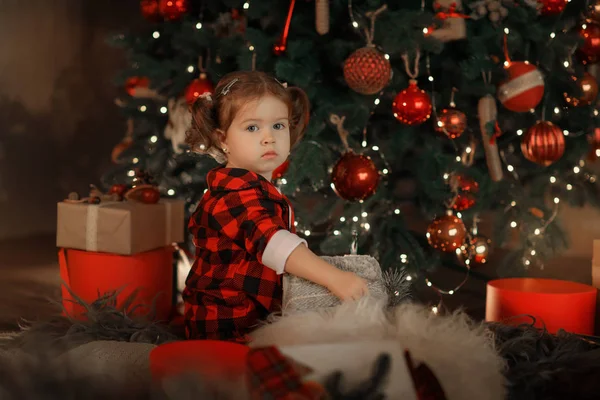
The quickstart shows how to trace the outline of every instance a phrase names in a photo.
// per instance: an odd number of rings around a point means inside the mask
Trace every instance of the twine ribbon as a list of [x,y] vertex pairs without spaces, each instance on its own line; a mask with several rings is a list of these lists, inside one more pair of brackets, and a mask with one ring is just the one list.
[[365,28],[364,31],[367,41],[367,46],[373,46],[375,23],[376,19],[383,11],[387,10],[387,4],[385,4],[379,8],[379,9],[365,13],[365,16],[370,19],[370,29]]
[[407,74],[412,80],[416,79],[419,73],[419,65],[420,55],[420,50],[417,46],[416,51],[414,66],[414,71],[411,71],[411,69],[409,65],[409,57],[407,52],[406,52],[401,56],[404,62],[405,68]]
[[343,126],[346,116],[341,117],[336,114],[330,114],[330,122],[335,125],[339,136],[346,151],[350,151],[351,149],[348,143],[348,139],[349,133]]

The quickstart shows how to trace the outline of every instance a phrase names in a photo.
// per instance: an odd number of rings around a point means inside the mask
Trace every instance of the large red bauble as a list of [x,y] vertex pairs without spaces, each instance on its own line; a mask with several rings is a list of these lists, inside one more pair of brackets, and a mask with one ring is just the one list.
[[159,21],[161,16],[159,8],[159,0],[141,0],[140,3],[141,15],[142,13],[143,17],[151,21],[155,22]]
[[462,220],[450,212],[437,218],[429,225],[426,236],[430,245],[434,248],[446,252],[454,252],[463,245],[467,234],[467,231]]
[[272,180],[280,179],[286,173],[289,166],[289,159],[288,159],[273,171],[272,176]]
[[560,128],[548,121],[540,121],[530,128],[523,137],[521,143],[521,149],[524,157],[530,161],[543,166],[548,166],[560,159],[564,153],[565,149],[565,142],[564,135]]
[[580,37],[584,39],[583,45],[579,48],[577,53],[583,64],[594,64],[600,60],[600,24],[590,20],[586,20],[581,26],[578,32]]
[[139,87],[147,88],[149,85],[149,79],[145,77],[141,77],[133,76],[128,78],[127,79],[125,85],[125,89],[127,93],[131,96],[134,96],[135,92],[135,89]]
[[331,177],[334,189],[338,196],[346,200],[353,201],[366,199],[375,193],[380,177],[379,172],[373,162],[369,157],[351,152],[346,152],[338,161],[333,169]]
[[163,17],[168,20],[172,21],[180,19],[183,15],[187,13],[188,9],[188,0],[160,0],[159,7],[160,12]]
[[364,47],[357,50],[353,53],[345,60],[343,70],[345,80],[350,88],[361,94],[369,95],[377,93],[383,89],[390,81],[392,70],[390,62],[384,57],[386,56],[373,47]]
[[538,3],[541,3],[540,13],[545,16],[554,16],[559,14],[563,12],[569,0],[538,0]]
[[506,69],[509,78],[498,87],[498,98],[503,105],[509,110],[517,112],[527,112],[536,107],[542,99],[544,94],[544,80],[540,71],[533,65],[527,62],[510,62]]
[[425,91],[418,88],[416,80],[411,80],[408,87],[397,94],[393,102],[392,107],[394,117],[401,122],[408,125],[418,125],[429,119],[432,109],[431,99]]
[[207,79],[206,74],[202,74],[199,78],[193,80],[188,86],[185,91],[185,96],[186,100],[189,105],[193,104],[198,97],[205,93],[213,93],[214,89],[213,84]]
[[466,210],[470,208],[475,204],[476,200],[476,194],[478,193],[479,187],[478,182],[467,176],[463,175],[457,175],[452,179],[456,179],[456,183],[458,192],[452,208],[456,211],[462,211]]

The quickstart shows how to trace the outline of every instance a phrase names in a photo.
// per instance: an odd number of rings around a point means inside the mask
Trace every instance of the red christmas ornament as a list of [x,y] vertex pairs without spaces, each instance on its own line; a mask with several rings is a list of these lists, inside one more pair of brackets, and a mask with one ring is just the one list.
[[456,196],[452,208],[456,211],[463,211],[472,207],[476,202],[476,195],[478,192],[479,187],[478,182],[467,176],[458,174],[452,177],[451,185],[456,186]]
[[563,12],[569,0],[537,0],[541,5],[540,14],[546,16],[554,16],[559,14]]
[[127,79],[125,85],[125,89],[127,93],[131,96],[134,96],[136,88],[140,87],[144,88],[148,88],[150,82],[148,78],[144,77],[141,77],[133,76],[128,78]]
[[343,71],[345,81],[351,89],[361,94],[370,95],[377,93],[383,89],[390,82],[392,70],[390,63],[380,51],[373,47],[364,47],[355,51],[345,60]]
[[491,241],[483,235],[476,235],[471,238],[469,245],[472,256],[472,260],[477,264],[482,264],[486,263],[490,252]]
[[140,3],[141,15],[142,13],[143,17],[153,22],[158,22],[161,16],[159,8],[159,0],[141,0]]
[[363,200],[369,197],[375,193],[379,180],[380,175],[374,163],[369,157],[354,153],[350,151],[344,154],[338,161],[333,169],[331,177],[334,189],[337,195],[342,198],[350,201]]
[[205,73],[202,73],[199,78],[193,80],[188,86],[185,91],[185,96],[186,100],[189,105],[193,104],[198,97],[205,93],[213,93],[214,89],[213,85],[208,79]]
[[447,109],[443,109],[438,116],[436,126],[435,124],[435,129],[439,132],[443,133],[451,139],[454,139],[460,137],[464,131],[466,127],[466,115],[462,112],[454,108]]
[[491,240],[482,235],[477,234],[473,234],[470,240],[464,248],[458,255],[460,260],[461,259],[464,263],[467,259],[471,260],[470,268],[474,266],[474,264],[479,265],[484,264],[487,262],[489,255],[491,251]]
[[398,93],[393,102],[392,107],[394,117],[401,122],[408,125],[418,125],[430,118],[432,108],[431,99],[425,91],[418,88],[416,80],[410,80],[409,86],[405,89]]
[[600,156],[600,128],[596,127],[593,132],[588,138],[589,143],[590,147],[590,150],[588,154],[588,161],[596,161]]
[[583,64],[594,64],[600,60],[600,24],[590,20],[586,20],[580,27],[578,32],[580,37],[584,39],[583,45],[579,48],[577,53]]
[[117,194],[121,200],[124,198],[125,194],[129,188],[127,185],[123,184],[116,184],[112,185],[109,191],[109,194]]
[[283,163],[273,171],[272,178],[273,180],[280,179],[287,172],[289,165],[289,160],[287,160]]
[[429,225],[426,236],[430,245],[434,248],[446,252],[454,252],[463,245],[467,232],[467,231],[462,220],[453,214],[452,211],[448,211],[446,215],[441,216],[437,218]]
[[188,0],[160,0],[159,7],[160,12],[163,17],[168,20],[173,21],[180,19],[183,15],[187,13],[188,9]]
[[141,202],[145,203],[146,204],[153,204],[157,203],[160,199],[160,194],[158,190],[154,188],[146,188],[141,191],[140,198]]
[[508,75],[508,79],[498,87],[498,98],[503,105],[509,110],[516,112],[527,112],[536,107],[540,102],[544,93],[544,80],[540,71],[533,65],[526,62],[514,62],[508,61],[509,63],[506,69]]
[[588,18],[596,22],[600,22],[600,1],[596,0],[594,0],[589,6],[586,15]]
[[156,187],[147,184],[143,184],[135,187],[126,192],[125,197],[127,200],[145,203],[146,204],[153,204],[157,203],[160,199],[160,194]]
[[559,127],[548,121],[539,121],[527,131],[521,142],[521,149],[524,157],[530,161],[543,166],[548,166],[560,159],[564,153],[565,149],[565,141],[563,133]]
[[577,83],[580,91],[578,97],[569,94],[565,92],[563,94],[567,103],[572,106],[576,107],[581,106],[586,106],[592,104],[596,100],[598,93],[599,88],[596,79],[592,75],[587,72],[586,71],[580,79],[575,76],[570,77]]

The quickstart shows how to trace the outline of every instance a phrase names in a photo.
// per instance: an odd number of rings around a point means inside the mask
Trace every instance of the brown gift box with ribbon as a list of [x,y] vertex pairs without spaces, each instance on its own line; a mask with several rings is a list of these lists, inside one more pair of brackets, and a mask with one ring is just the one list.
[[57,247],[118,254],[125,255],[130,255],[159,248],[174,243],[184,242],[184,201],[173,199],[162,199],[156,204],[147,204],[130,201],[111,201],[98,204],[59,202],[57,208],[57,234],[56,241]]

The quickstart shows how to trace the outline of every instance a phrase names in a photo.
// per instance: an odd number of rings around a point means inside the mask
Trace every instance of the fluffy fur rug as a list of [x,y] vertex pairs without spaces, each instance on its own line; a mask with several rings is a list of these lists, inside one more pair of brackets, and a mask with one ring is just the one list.
[[[292,348],[296,345],[332,342],[339,344],[350,343],[367,338],[386,346],[391,340],[410,350],[415,361],[425,361],[439,379],[449,400],[472,399],[548,400],[569,399],[596,399],[600,390],[600,382],[596,378],[600,373],[600,347],[577,336],[564,333],[554,336],[529,326],[513,327],[497,325],[477,324],[460,312],[446,317],[433,316],[425,307],[407,303],[390,308],[366,299],[356,303],[349,303],[331,309],[275,317],[255,332],[253,346],[276,344],[284,348]],[[227,384],[194,378],[181,377],[160,388],[155,387],[150,380],[146,356],[154,346],[182,338],[173,328],[129,317],[129,313],[115,309],[107,297],[89,305],[88,321],[78,321],[63,317],[30,325],[14,338],[3,340],[0,344],[0,399],[94,399],[117,398],[140,399],[245,399],[244,395]],[[385,393],[385,384],[397,377],[391,376],[369,394],[359,390],[366,382],[353,380],[353,372],[344,365],[339,365],[342,375],[332,373],[326,380],[331,386],[332,399],[381,399],[378,394]],[[334,387],[341,380],[346,382],[344,391]]]
[[[500,400],[505,398],[503,377],[504,361],[495,350],[492,335],[480,324],[473,323],[465,314],[457,313],[447,316],[437,316],[424,306],[408,303],[389,309],[382,302],[368,298],[364,298],[357,302],[346,303],[337,307],[312,311],[300,312],[272,318],[270,322],[254,332],[251,346],[260,347],[270,345],[284,346],[330,343],[363,343],[367,347],[371,343],[389,343],[389,346],[374,346],[374,351],[382,351],[392,354],[407,348],[416,362],[423,362],[432,369],[442,386],[448,399],[455,400],[477,399],[482,400]],[[344,364],[345,358],[341,358],[336,367],[352,379],[351,371],[353,366]],[[388,392],[389,398],[398,398],[399,393]]]

